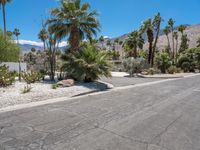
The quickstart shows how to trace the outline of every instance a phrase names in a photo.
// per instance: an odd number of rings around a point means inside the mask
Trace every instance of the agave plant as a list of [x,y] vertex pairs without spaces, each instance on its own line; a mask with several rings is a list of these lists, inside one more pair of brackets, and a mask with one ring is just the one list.
[[111,65],[109,61],[109,56],[106,52],[98,50],[96,47],[87,43],[83,47],[82,45],[82,50],[78,51],[74,53],[70,53],[64,58],[67,62],[66,63],[63,67],[70,77],[74,78],[75,80],[87,82],[91,82],[96,80],[100,78],[100,76],[104,76],[109,77],[111,76],[110,69],[111,71]]

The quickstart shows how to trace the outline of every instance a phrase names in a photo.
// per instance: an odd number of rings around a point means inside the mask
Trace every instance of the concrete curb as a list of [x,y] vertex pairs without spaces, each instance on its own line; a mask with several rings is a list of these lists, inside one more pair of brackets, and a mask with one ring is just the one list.
[[91,94],[83,95],[75,97],[69,98],[64,97],[52,99],[47,100],[43,101],[34,102],[25,104],[22,104],[11,106],[4,108],[0,109],[0,113],[11,112],[9,111],[14,111],[22,109],[35,107],[38,106],[46,105],[56,103],[58,102],[69,101],[81,98],[85,98],[85,97],[97,95],[102,94],[109,93],[115,91],[129,89],[139,87],[153,85],[170,81],[180,80],[186,78],[197,76],[199,76],[200,74],[195,74],[193,75],[189,75],[183,78],[166,79],[165,80],[149,82],[148,83],[144,83],[133,85],[126,86],[114,88],[110,90],[107,91],[97,92]]

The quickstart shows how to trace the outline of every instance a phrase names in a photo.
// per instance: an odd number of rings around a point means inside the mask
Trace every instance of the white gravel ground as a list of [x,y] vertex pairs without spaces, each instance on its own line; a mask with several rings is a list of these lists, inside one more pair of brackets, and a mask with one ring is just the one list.
[[86,83],[76,84],[76,85],[72,87],[62,88],[52,89],[52,84],[50,83],[39,83],[31,84],[32,89],[31,92],[23,94],[22,95],[22,91],[26,83],[24,83],[16,82],[16,83],[8,87],[4,88],[0,88],[0,108],[1,108],[18,104],[30,103],[31,102],[40,101],[54,98],[65,97],[67,98],[70,97],[84,93],[90,92],[96,90],[104,89],[105,87],[105,85],[97,82],[93,83]]

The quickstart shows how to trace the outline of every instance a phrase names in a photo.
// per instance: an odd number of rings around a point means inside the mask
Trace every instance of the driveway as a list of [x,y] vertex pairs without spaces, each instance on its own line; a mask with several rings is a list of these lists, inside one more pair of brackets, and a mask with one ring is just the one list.
[[111,78],[101,78],[101,81],[112,84],[115,87],[119,87],[132,85],[144,83],[157,81],[162,80],[164,79],[158,78],[148,78],[132,77],[113,77]]
[[108,92],[86,96],[69,101],[62,102],[13,111],[0,114],[0,149],[11,150],[199,150],[200,144],[200,76],[191,77],[163,82],[146,86],[141,86],[119,90],[112,90]]

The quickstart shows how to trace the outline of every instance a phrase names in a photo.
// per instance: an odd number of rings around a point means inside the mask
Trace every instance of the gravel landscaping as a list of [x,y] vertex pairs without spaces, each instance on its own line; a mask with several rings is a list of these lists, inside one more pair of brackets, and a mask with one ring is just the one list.
[[17,82],[11,86],[4,88],[0,88],[0,108],[1,108],[18,104],[28,103],[33,102],[45,100],[54,98],[65,97],[67,98],[86,93],[92,92],[98,90],[103,90],[107,88],[107,85],[99,82],[89,83],[80,83],[74,85],[76,86],[68,87],[64,88],[60,87],[56,89],[52,89],[52,85],[53,83],[46,82],[42,83],[36,83],[31,85],[32,89],[31,88],[31,92],[23,94],[22,92],[24,87],[27,84],[25,83],[21,82]]

